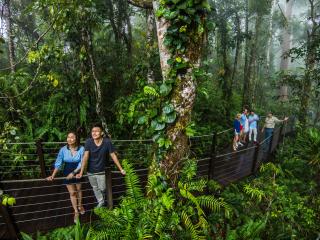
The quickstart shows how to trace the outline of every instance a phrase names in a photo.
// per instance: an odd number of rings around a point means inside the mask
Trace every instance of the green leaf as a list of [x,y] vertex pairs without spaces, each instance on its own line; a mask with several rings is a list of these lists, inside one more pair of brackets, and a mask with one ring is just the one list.
[[191,124],[187,126],[185,130],[187,136],[190,137],[194,136],[196,132],[196,130],[192,128],[196,125],[195,124]]
[[174,106],[172,104],[168,104],[166,105],[162,108],[162,112],[165,114],[168,114],[174,111]]
[[182,58],[181,57],[177,57],[175,58],[176,62],[181,63],[182,62]]
[[151,109],[150,109],[147,111],[148,115],[149,118],[153,118],[153,117],[157,116],[158,112],[157,109],[153,108]]
[[159,97],[159,95],[155,88],[154,88],[150,86],[145,86],[144,89],[144,93],[145,95],[149,95],[157,97]]
[[16,135],[16,131],[17,130],[13,129],[11,130],[10,131],[11,136],[12,135]]
[[151,126],[154,130],[159,131],[164,129],[165,127],[165,123],[159,123],[158,121],[154,120],[151,122]]
[[7,205],[8,197],[3,197],[2,201],[2,205],[6,206]]
[[141,125],[147,122],[147,117],[145,116],[141,116],[138,120],[138,124]]
[[172,142],[168,139],[166,139],[164,145],[165,143],[165,148],[169,149],[168,148],[172,145]]
[[172,113],[168,115],[165,115],[164,119],[165,123],[173,123],[175,121],[177,116],[175,112]]
[[177,63],[176,65],[176,69],[182,69],[187,67],[187,63],[185,62],[180,62],[182,63]]
[[157,142],[159,147],[161,148],[162,147],[165,145],[165,139],[163,138],[159,138]]
[[170,85],[168,85],[164,83],[160,86],[160,93],[162,96],[166,96],[171,92],[172,88],[172,86]]
[[9,197],[7,201],[7,204],[11,206],[13,206],[16,202],[15,198],[11,197]]

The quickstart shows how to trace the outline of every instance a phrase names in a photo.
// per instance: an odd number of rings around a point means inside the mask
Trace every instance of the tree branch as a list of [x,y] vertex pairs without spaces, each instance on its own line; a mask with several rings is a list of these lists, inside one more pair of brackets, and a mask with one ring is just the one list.
[[134,6],[147,9],[151,9],[153,8],[152,3],[152,1],[150,0],[128,0],[128,3]]

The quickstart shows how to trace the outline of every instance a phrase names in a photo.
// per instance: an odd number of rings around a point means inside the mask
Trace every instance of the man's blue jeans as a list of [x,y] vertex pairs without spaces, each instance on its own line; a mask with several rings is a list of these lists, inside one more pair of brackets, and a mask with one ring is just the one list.
[[264,149],[265,151],[269,151],[271,146],[270,146],[273,133],[274,129],[275,128],[265,128],[265,139],[267,139],[265,143]]

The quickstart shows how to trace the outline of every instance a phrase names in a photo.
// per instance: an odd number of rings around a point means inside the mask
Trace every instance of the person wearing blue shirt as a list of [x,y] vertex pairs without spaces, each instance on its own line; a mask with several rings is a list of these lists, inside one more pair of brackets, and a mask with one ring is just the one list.
[[252,138],[252,133],[253,135],[253,139],[255,145],[257,142],[257,121],[259,121],[259,118],[257,114],[255,114],[254,110],[251,110],[249,117],[249,142],[251,142]]
[[244,108],[243,113],[242,113],[240,118],[240,122],[242,126],[242,130],[240,136],[241,136],[240,138],[240,142],[242,141],[244,144],[246,141],[246,139],[249,132],[249,123],[247,115],[248,113],[248,109],[246,108]]
[[240,122],[241,114],[237,114],[235,119],[233,123],[234,127],[234,133],[233,146],[233,150],[236,151],[239,145],[239,137],[241,130],[241,124]]
[[54,165],[54,170],[51,176],[47,177],[47,180],[50,181],[54,180],[55,177],[59,170],[63,167],[63,175],[66,177],[63,182],[66,186],[70,195],[71,202],[75,213],[74,216],[75,223],[79,217],[79,212],[84,215],[85,211],[82,202],[82,195],[80,179],[75,178],[75,175],[80,171],[81,167],[81,163],[83,158],[84,152],[84,147],[79,145],[79,140],[75,132],[69,132],[67,136],[67,145],[62,147],[59,152]]

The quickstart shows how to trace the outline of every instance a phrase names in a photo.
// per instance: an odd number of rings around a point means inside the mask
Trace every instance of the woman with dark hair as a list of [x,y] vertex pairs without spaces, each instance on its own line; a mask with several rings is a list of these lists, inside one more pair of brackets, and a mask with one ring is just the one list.
[[80,146],[80,142],[78,137],[76,133],[70,130],[67,135],[67,145],[63,146],[60,150],[54,165],[54,170],[51,176],[45,178],[49,181],[53,181],[57,173],[61,168],[64,164],[63,175],[66,177],[63,182],[66,186],[70,195],[71,202],[75,213],[74,218],[75,223],[79,217],[79,213],[84,214],[85,212],[84,208],[82,204],[82,196],[80,179],[76,179],[75,176],[81,169],[81,164],[84,152],[84,147]]

